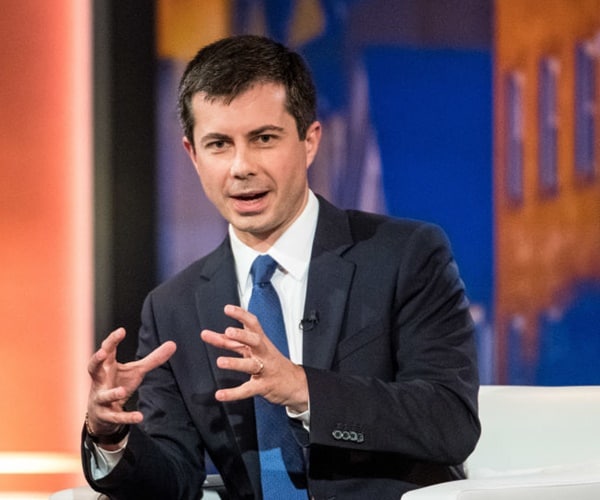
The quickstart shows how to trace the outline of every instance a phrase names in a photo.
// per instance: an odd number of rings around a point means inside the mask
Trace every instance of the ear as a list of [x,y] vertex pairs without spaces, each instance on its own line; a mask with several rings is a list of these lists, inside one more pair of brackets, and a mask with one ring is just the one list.
[[311,165],[317,153],[321,138],[321,134],[322,130],[320,122],[314,121],[309,127],[306,133],[305,143],[307,159],[307,168]]
[[196,155],[195,147],[194,146],[185,135],[182,140],[182,142],[183,146],[195,167],[197,166]]

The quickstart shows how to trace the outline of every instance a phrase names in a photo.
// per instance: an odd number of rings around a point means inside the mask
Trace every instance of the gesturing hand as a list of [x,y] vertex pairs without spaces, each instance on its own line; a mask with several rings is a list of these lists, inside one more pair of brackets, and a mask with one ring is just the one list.
[[123,408],[124,404],[140,385],[146,373],[163,364],[172,356],[176,349],[175,342],[169,341],[164,343],[142,359],[127,363],[119,363],[116,359],[117,346],[125,338],[125,331],[122,327],[111,333],[102,343],[100,349],[94,353],[89,362],[88,369],[91,379],[91,386],[88,398],[88,422],[95,435],[109,435],[115,433],[121,425],[140,423],[144,416],[138,411],[127,412]]
[[236,387],[218,390],[214,395],[218,401],[230,401],[243,399],[259,395],[276,404],[285,405],[293,411],[300,413],[308,409],[308,387],[305,373],[302,367],[295,364],[277,350],[264,332],[256,316],[237,306],[226,305],[225,314],[241,323],[243,328],[230,327],[222,334],[209,330],[201,331],[201,337],[203,341],[215,347],[232,351],[242,357],[219,357],[216,364],[220,368],[242,372],[252,375],[248,381]]

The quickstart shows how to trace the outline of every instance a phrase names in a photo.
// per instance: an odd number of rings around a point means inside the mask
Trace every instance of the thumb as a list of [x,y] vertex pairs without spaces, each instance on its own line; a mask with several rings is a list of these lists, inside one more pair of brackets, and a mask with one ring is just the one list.
[[143,358],[137,361],[136,363],[141,369],[144,374],[167,362],[175,352],[177,347],[174,341],[166,341]]

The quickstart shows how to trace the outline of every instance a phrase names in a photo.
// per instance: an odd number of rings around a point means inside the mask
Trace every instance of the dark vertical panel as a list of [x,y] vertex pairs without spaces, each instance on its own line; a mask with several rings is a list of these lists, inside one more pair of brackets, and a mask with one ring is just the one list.
[[111,136],[110,132],[111,114],[110,98],[112,87],[110,79],[111,69],[110,2],[93,1],[93,109],[94,172],[94,328],[97,345],[114,324],[112,309],[113,299],[113,273],[110,269],[112,258],[112,236],[111,229],[112,213],[111,180]]
[[154,2],[130,0],[95,0],[94,5],[94,57],[95,181],[95,207],[96,339],[97,343],[111,330],[121,325],[128,329],[128,336],[120,351],[120,358],[132,358],[135,351],[140,308],[147,292],[156,284],[155,227],[155,137],[154,124],[155,90],[155,15]]

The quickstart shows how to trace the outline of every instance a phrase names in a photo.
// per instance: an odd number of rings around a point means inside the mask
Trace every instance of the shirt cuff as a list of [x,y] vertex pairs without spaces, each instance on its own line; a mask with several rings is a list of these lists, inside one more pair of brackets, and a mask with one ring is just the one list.
[[[94,480],[98,480],[106,477],[117,465],[123,456],[128,440],[128,436],[123,440],[123,444],[119,449],[111,451],[103,449],[94,443],[90,443],[92,447],[90,450],[91,454],[90,463],[91,461],[91,473]],[[86,442],[86,448],[88,445]]]
[[310,406],[306,411],[299,413],[292,410],[287,407],[285,408],[288,417],[293,419],[298,420],[302,423],[304,429],[308,432],[310,431]]

